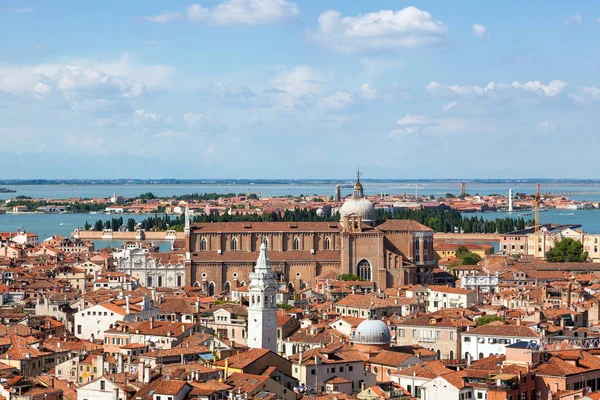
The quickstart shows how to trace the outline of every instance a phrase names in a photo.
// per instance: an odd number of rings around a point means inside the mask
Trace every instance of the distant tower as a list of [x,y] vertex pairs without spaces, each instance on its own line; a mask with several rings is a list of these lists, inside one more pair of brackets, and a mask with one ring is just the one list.
[[189,207],[190,206],[186,205],[185,214],[185,219],[184,232],[186,247],[185,261],[187,262],[191,262],[191,255],[190,248],[191,250],[190,235],[190,226],[189,211]]
[[513,212],[513,193],[512,189],[513,188],[509,189],[509,197],[508,212]]
[[337,203],[341,202],[341,189],[340,185],[336,185],[335,189],[334,200]]
[[466,183],[463,181],[461,184],[461,195],[466,195],[467,193],[466,187]]
[[265,243],[263,242],[260,247],[260,253],[254,271],[250,275],[251,282],[248,287],[250,302],[248,309],[248,346],[251,348],[261,348],[270,350],[277,353],[277,342],[276,338],[277,322],[277,314],[276,297],[277,289],[276,274],[272,272],[269,260],[268,260]]

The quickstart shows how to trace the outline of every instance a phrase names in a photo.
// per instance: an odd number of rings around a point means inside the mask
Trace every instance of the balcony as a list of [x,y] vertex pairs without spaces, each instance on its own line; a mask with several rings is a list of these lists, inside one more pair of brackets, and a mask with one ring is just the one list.
[[434,337],[419,337],[418,340],[420,342],[430,343],[434,343],[436,342],[436,338]]

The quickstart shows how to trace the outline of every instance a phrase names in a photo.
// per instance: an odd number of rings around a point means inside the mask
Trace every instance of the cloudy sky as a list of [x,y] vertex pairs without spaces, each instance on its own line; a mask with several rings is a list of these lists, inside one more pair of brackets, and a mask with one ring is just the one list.
[[351,177],[358,163],[367,178],[598,178],[600,141],[600,8],[596,1],[558,2],[538,1],[404,2],[398,1],[220,0],[197,3],[174,1],[70,1],[0,0],[0,145],[0,177],[5,178],[332,178]]

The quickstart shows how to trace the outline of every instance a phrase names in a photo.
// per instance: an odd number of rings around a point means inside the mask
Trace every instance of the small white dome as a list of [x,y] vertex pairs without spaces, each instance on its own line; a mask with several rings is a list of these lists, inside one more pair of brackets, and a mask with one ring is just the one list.
[[318,208],[316,211],[316,215],[320,217],[323,216],[324,213],[323,208]]
[[390,332],[386,324],[380,320],[368,319],[359,324],[353,335],[354,342],[358,344],[381,345],[390,344],[391,340]]
[[377,217],[376,216],[376,211],[374,205],[370,201],[365,198],[351,198],[346,200],[340,209],[340,217],[343,222],[344,217],[353,215],[356,216],[360,216],[363,222],[375,222]]

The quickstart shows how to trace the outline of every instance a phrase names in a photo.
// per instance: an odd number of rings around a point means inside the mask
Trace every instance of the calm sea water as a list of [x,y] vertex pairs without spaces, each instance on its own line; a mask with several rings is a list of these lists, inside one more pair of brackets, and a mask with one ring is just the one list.
[[[151,192],[159,196],[166,196],[196,193],[259,193],[263,196],[277,196],[306,194],[333,195],[335,184],[237,185],[233,184],[229,185],[222,184],[204,185],[196,185],[34,185],[8,186],[18,193],[0,193],[0,198],[9,198],[19,195],[47,198],[59,198],[80,197],[85,198],[100,197],[104,198],[109,197],[114,193],[128,197],[134,197],[142,193]],[[83,227],[86,221],[93,225],[96,220],[110,220],[112,216],[104,214],[5,214],[0,216],[0,231],[15,231],[20,228],[38,234],[41,239],[56,235],[68,236],[76,228]],[[551,210],[541,213],[542,223],[547,222],[561,224],[581,224],[584,230],[591,233],[600,233],[600,210]],[[536,184],[507,184],[467,183],[467,191],[472,194],[478,193],[482,195],[497,193],[507,194],[510,187],[514,192],[533,193],[536,189]],[[415,185],[392,183],[367,183],[364,186],[366,194],[377,194],[383,192],[388,194],[415,193]],[[460,183],[418,183],[418,194],[441,196],[449,193],[460,194]],[[547,184],[542,186],[542,192],[587,191],[600,191],[600,184]],[[509,216],[533,219],[532,213],[480,213],[466,214],[481,216],[485,219],[493,219]],[[600,194],[570,196],[580,200],[600,201]],[[121,245],[121,241],[98,241],[97,247],[114,246]],[[130,217],[139,220],[146,218],[146,215],[122,215],[125,220]],[[352,185],[347,184],[342,187],[343,195],[351,193]],[[170,242],[160,242],[161,250],[169,250]]]
[[[83,228],[86,221],[93,225],[98,220],[107,221],[114,217],[122,216],[125,222],[130,218],[140,221],[149,215],[136,215],[120,214],[122,215],[92,214],[0,214],[0,231],[11,232],[24,229],[38,235],[41,241],[46,238],[56,235],[67,237],[76,229],[80,227]],[[97,240],[95,242],[96,248],[113,247],[121,246],[123,241]],[[161,251],[169,251],[171,242],[169,241],[156,242]]]
[[[158,196],[168,196],[195,193],[258,193],[263,196],[308,195],[334,195],[335,184],[284,184],[278,185],[222,184],[141,185],[133,184],[131,185],[11,185],[6,187],[17,191],[17,193],[0,193],[0,199],[6,199],[21,195],[37,198],[51,198],[55,199],[75,197],[88,198],[108,198],[115,193],[127,197],[135,197],[143,193],[151,192]],[[366,194],[379,194],[383,192],[389,194],[415,193],[417,186],[419,194],[427,195],[442,196],[447,193],[460,194],[460,183],[420,183],[416,184],[404,183],[378,183],[364,182],[364,190]],[[467,191],[471,194],[489,195],[494,193],[501,194],[508,194],[508,189],[512,188],[514,192],[534,193],[536,189],[536,184],[511,184],[467,183]],[[581,191],[600,191],[600,184],[546,184],[542,186],[542,192]],[[341,183],[343,195],[352,193],[352,183]],[[600,201],[600,194],[572,197],[594,201]]]

